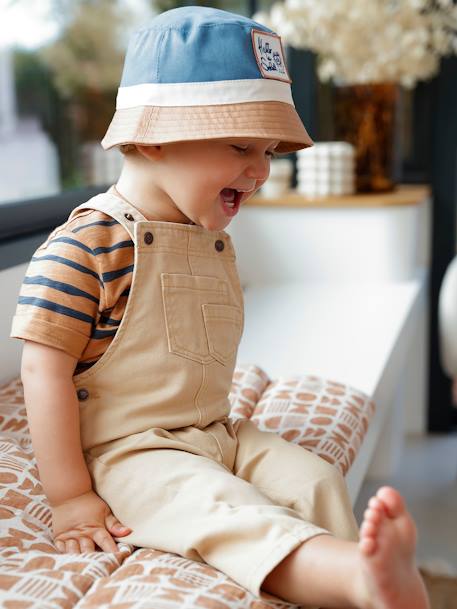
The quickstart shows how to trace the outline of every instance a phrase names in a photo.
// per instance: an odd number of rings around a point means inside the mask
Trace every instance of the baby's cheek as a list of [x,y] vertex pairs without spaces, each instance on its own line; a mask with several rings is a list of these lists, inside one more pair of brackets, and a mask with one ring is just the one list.
[[264,182],[263,181],[260,185],[256,186],[252,192],[244,199],[243,200],[242,204],[244,205],[245,203],[254,197],[256,193],[257,193],[261,186]]

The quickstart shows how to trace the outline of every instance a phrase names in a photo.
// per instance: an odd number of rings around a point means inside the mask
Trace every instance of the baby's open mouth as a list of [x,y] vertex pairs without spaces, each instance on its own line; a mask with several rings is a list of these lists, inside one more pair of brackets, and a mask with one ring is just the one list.
[[238,211],[243,193],[235,189],[229,188],[225,188],[221,191],[220,196],[223,208],[227,216],[234,216]]

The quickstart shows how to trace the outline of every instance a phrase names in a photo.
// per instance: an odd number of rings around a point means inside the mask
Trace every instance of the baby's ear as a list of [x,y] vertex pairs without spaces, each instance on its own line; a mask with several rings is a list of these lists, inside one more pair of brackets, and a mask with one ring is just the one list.
[[146,158],[151,160],[155,160],[161,157],[163,149],[162,145],[147,145],[135,144],[137,150],[140,154]]
[[136,145],[134,144],[128,143],[130,144],[121,144],[119,147],[122,154],[127,155],[130,153],[135,152],[136,152]]

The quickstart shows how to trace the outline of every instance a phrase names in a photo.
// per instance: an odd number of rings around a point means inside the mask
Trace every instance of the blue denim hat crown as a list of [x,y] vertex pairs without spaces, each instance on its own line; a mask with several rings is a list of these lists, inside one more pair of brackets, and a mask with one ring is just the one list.
[[[277,36],[272,30],[244,16],[213,8],[192,6],[169,10],[154,18],[149,26],[136,31],[131,38],[127,51],[121,83],[121,87],[147,83],[184,83],[226,80],[259,79],[263,77],[253,47],[251,31],[255,30]],[[268,40],[258,36],[257,43],[264,68],[275,78],[280,78],[290,82],[283,59],[278,52],[273,50]]]

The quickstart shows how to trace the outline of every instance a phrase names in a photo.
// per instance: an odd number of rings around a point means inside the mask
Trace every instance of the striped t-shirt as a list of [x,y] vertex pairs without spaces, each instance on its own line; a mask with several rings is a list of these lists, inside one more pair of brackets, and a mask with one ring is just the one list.
[[75,375],[90,367],[102,356],[113,339],[124,313],[131,285],[134,262],[134,244],[125,228],[111,217],[97,210],[85,210],[72,219],[57,227],[36,251],[29,264],[20,291],[10,337],[26,339],[60,349],[78,359]]

